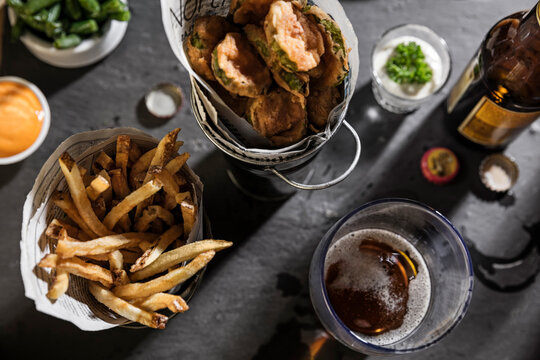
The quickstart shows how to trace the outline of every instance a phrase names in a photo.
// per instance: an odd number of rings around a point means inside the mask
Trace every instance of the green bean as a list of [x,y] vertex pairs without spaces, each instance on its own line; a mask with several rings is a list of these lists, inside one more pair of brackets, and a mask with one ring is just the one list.
[[126,11],[127,9],[126,5],[121,1],[119,0],[108,0],[102,4],[101,8],[101,12],[106,14],[110,14],[122,12]]
[[72,19],[76,20],[80,19],[82,15],[82,11],[80,5],[79,6],[78,0],[65,0],[66,11],[69,17],[73,18]]
[[47,21],[49,15],[49,11],[47,9],[43,9],[37,13],[33,15],[33,17],[36,21],[43,22],[43,23]]
[[98,25],[96,21],[92,19],[87,19],[89,20],[84,20],[72,23],[69,29],[70,34],[71,33],[78,34],[92,34],[98,31],[99,29]]
[[25,23],[24,22],[20,17],[18,17],[15,23],[11,28],[11,41],[14,42],[18,40],[24,30]]
[[10,7],[18,14],[24,11],[24,3],[20,0],[7,0],[7,3],[9,7]]
[[61,11],[62,7],[60,3],[56,3],[58,4],[53,5],[49,10],[47,18],[47,22],[55,22],[59,18]]
[[90,14],[90,16],[97,16],[100,12],[101,7],[98,1],[96,0],[78,0],[80,6]]
[[48,38],[56,38],[63,34],[64,30],[61,22],[56,21],[54,22],[46,22],[45,27],[45,32]]
[[33,14],[43,9],[48,8],[56,3],[60,2],[60,0],[28,0],[25,6],[24,7],[24,11],[29,15]]
[[124,11],[110,14],[110,18],[115,20],[122,21],[129,21],[131,17],[131,14],[129,10]]
[[35,30],[42,32],[45,32],[45,23],[37,20],[33,17],[28,15],[22,14],[17,15],[24,21],[24,23]]
[[71,34],[67,35],[63,35],[55,40],[54,42],[54,46],[59,49],[63,49],[70,48],[74,47],[80,44],[81,40],[81,39],[78,35],[74,34]]

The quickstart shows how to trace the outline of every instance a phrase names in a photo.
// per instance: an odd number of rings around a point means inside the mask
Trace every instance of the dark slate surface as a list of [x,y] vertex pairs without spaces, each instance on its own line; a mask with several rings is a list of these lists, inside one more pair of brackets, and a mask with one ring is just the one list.
[[[302,192],[282,203],[261,203],[245,197],[235,189],[226,176],[224,158],[205,137],[196,124],[188,105],[171,121],[158,123],[137,117],[141,97],[152,84],[165,81],[177,82],[189,93],[187,73],[173,56],[162,29],[159,6],[156,1],[131,1],[133,16],[123,43],[107,58],[94,66],[73,70],[56,69],[40,62],[20,44],[9,44],[5,35],[3,74],[21,76],[37,84],[48,97],[53,115],[51,131],[41,148],[24,162],[0,168],[0,183],[2,246],[0,253],[0,353],[3,358],[47,357],[70,358],[113,358],[256,359],[303,359],[307,348],[302,342],[316,323],[308,297],[307,276],[312,252],[325,231],[341,216],[369,200],[389,196],[399,196],[420,200],[443,212],[462,230],[473,250],[477,275],[471,307],[463,322],[439,344],[421,353],[401,357],[407,359],[537,359],[540,354],[540,286],[534,277],[525,282],[537,265],[540,236],[540,123],[535,124],[507,149],[520,165],[521,175],[512,195],[501,199],[489,198],[479,187],[476,168],[484,153],[464,147],[444,130],[441,104],[449,90],[448,86],[432,102],[406,118],[389,114],[377,108],[371,94],[369,78],[369,53],[376,38],[387,28],[405,22],[423,23],[447,39],[455,65],[449,84],[453,84],[490,26],[505,15],[535,5],[533,0],[444,0],[433,1],[411,0],[352,0],[342,2],[359,36],[361,65],[356,93],[350,107],[348,118],[361,136],[364,147],[360,164],[348,179],[332,189],[310,193]],[[216,237],[235,241],[234,248],[219,254],[210,267],[189,311],[171,320],[165,331],[116,329],[98,333],[84,333],[71,324],[37,312],[32,301],[25,297],[19,270],[19,247],[22,204],[43,162],[62,140],[77,132],[115,126],[134,126],[160,137],[173,127],[180,126],[186,150],[192,153],[190,163],[206,184],[206,206]],[[436,145],[449,146],[455,150],[462,162],[463,169],[454,184],[438,188],[426,182],[419,172],[419,160],[425,148]],[[329,143],[314,164],[316,181],[327,180],[344,170],[352,150],[352,141],[343,131]],[[531,242],[532,253],[519,268],[496,272],[497,283],[490,282],[487,270],[493,262],[502,262],[519,254]],[[348,359],[366,358],[338,346],[329,346],[336,358]],[[511,292],[500,287],[526,282]]]

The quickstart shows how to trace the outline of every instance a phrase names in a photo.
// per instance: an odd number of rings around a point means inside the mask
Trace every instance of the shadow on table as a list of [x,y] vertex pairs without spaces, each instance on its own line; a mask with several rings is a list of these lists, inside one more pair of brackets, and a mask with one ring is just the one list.
[[100,63],[74,69],[67,69],[55,67],[47,64],[41,61],[29,52],[21,42],[12,43],[6,34],[4,41],[4,58],[2,63],[1,74],[8,76],[20,76],[33,83],[48,97],[64,87],[82,77]]
[[223,239],[234,242],[234,246],[226,251],[224,256],[218,256],[207,270],[205,276],[209,276],[219,268],[219,262],[226,258],[226,253],[235,251],[255,232],[283,205],[286,200],[281,201],[265,202],[259,201],[245,195],[234,186],[227,174],[227,163],[224,155],[216,149],[193,167],[194,172],[198,174],[204,184],[204,204],[205,210],[210,220],[214,238]]
[[0,166],[0,189],[5,185],[9,183],[12,178],[19,172],[22,166],[23,161],[13,164]]
[[47,358],[54,355],[55,358],[62,359],[76,358],[81,359],[119,359],[128,357],[133,352],[146,336],[151,334],[152,329],[139,329],[135,330],[118,328],[104,331],[90,332],[81,331],[75,325],[36,311],[32,300],[25,299],[16,303],[12,303],[6,308],[0,309],[5,316],[11,318],[2,330],[2,335],[0,341],[0,358],[7,359],[16,359]]

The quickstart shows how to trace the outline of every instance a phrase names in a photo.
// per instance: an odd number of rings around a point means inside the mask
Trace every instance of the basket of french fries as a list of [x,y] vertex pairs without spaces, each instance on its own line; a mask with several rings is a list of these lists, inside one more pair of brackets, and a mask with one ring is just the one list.
[[231,242],[209,239],[203,240],[202,184],[187,164],[189,153],[178,153],[183,143],[176,140],[180,129],[175,129],[159,140],[133,128],[120,128],[83,133],[72,136],[60,145],[43,166],[24,205],[21,247],[21,270],[26,296],[34,300],[37,310],[71,322],[83,330],[102,330],[116,326],[136,323],[163,330],[169,317],[188,310],[186,299],[192,295],[201,274],[216,252],[231,246]]
[[[360,141],[355,131],[345,120],[345,115],[354,91],[359,69],[358,43],[354,30],[338,0],[226,0],[218,2],[207,0],[194,2],[179,0],[161,0],[164,28],[174,53],[191,75],[193,112],[203,132],[215,145],[232,159],[245,165],[260,176],[277,176],[294,187],[304,189],[320,189],[334,185],[351,173],[357,163],[360,152]],[[356,154],[344,175],[324,184],[314,185],[302,185],[289,180],[284,174],[309,162],[343,124],[350,131],[356,143]]]

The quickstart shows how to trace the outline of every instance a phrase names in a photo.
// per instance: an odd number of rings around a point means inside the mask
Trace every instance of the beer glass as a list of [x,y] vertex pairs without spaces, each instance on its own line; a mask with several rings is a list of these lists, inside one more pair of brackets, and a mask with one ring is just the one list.
[[[343,217],[325,234],[314,253],[310,267],[309,280],[311,300],[317,315],[328,332],[343,344],[356,351],[368,354],[396,354],[413,352],[424,349],[435,344],[450,332],[463,318],[471,300],[473,285],[473,271],[469,252],[461,236],[454,226],[442,215],[434,209],[415,201],[404,199],[382,199],[364,205]],[[421,322],[412,331],[392,343],[384,345],[376,345],[365,337],[350,330],[338,316],[333,308],[327,292],[325,280],[325,263],[328,251],[334,243],[349,233],[368,229],[380,229],[400,235],[416,248],[423,258],[427,267],[431,284],[429,306]]]

